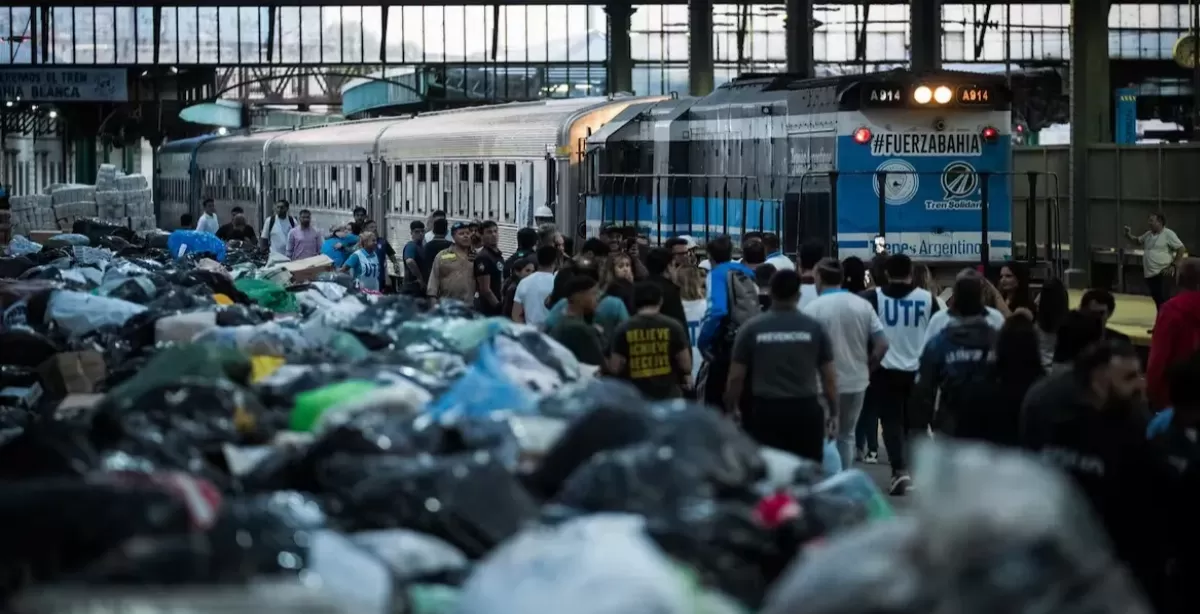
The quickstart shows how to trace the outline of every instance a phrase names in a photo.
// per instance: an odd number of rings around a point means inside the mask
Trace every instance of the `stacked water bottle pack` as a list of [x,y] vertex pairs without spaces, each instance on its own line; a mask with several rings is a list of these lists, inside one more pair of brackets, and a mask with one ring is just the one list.
[[98,167],[96,184],[53,184],[44,188],[41,194],[14,196],[10,199],[15,234],[25,234],[37,230],[70,230],[75,221],[82,219],[97,219],[111,225],[125,226],[139,232],[156,228],[151,190],[147,179],[141,174],[124,175],[115,165],[103,164]]

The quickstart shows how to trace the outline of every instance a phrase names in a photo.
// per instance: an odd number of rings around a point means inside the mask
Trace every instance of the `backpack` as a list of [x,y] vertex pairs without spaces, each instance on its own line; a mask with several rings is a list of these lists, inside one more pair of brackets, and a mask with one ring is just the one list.
[[762,312],[757,281],[754,277],[745,275],[742,271],[730,269],[727,274],[729,304],[727,317],[730,333],[735,334],[738,329],[750,319]]
[[[277,215],[271,215],[266,232],[268,239],[270,237],[277,219]],[[293,217],[289,215],[288,218],[289,222],[293,228],[296,228],[298,225]]]

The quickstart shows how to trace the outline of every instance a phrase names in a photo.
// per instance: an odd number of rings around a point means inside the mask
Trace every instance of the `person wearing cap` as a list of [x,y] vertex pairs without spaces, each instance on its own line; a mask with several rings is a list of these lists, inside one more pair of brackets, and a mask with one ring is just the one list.
[[431,267],[430,276],[426,293],[428,297],[435,299],[451,299],[458,300],[470,305],[474,303],[476,292],[476,283],[473,264],[475,255],[471,248],[472,234],[468,224],[459,222],[451,227],[452,246],[439,252],[434,258]]

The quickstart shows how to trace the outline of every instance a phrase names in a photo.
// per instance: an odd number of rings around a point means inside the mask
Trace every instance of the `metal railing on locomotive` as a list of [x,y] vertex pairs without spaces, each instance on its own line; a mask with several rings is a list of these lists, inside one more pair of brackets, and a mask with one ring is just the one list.
[[[1001,177],[1013,182],[1011,187],[1015,188],[1018,181],[1023,181],[1028,187],[1024,198],[1025,238],[1023,251],[1016,248],[1023,242],[1013,241],[1012,260],[1025,260],[1031,267],[1037,264],[1037,208],[1040,201],[1045,203],[1044,215],[1046,235],[1043,253],[1044,260],[1054,276],[1061,276],[1063,264],[1062,228],[1059,204],[1060,182],[1057,173],[1028,171],[1030,172],[979,172],[980,224],[980,262],[986,266],[990,259],[990,243],[987,239],[989,229],[988,214],[992,178]],[[800,183],[797,206],[795,236],[800,242],[809,237],[828,242],[830,253],[836,253],[837,239],[838,179],[844,175],[874,177],[877,200],[877,236],[887,237],[887,191],[879,186],[886,186],[888,177],[894,175],[931,175],[941,179],[944,173],[935,171],[823,171],[806,173],[796,178]],[[828,203],[828,213],[812,212],[811,201],[815,198]],[[821,190],[804,190],[808,181],[819,179],[829,184]],[[814,229],[805,221],[815,219],[820,228]],[[1039,185],[1044,186],[1046,193],[1039,196]],[[789,210],[783,212],[786,221]],[[1014,209],[1018,198],[1014,197]]]
[[[659,245],[664,237],[681,234],[702,235],[704,244],[719,234],[730,235],[730,201],[739,202],[741,224],[737,226],[738,236],[751,232],[762,232],[766,227],[766,207],[759,205],[757,214],[751,219],[749,201],[783,203],[788,183],[793,179],[783,176],[769,176],[678,174],[650,174],[612,173],[593,176],[594,184],[585,189],[585,198],[601,197],[601,225],[633,226],[641,229],[642,223],[637,199],[644,199],[654,207],[653,224]],[[717,200],[721,203],[719,220],[714,220],[708,206],[703,207],[702,233],[695,232],[696,219],[681,225],[672,214],[670,224],[663,225],[664,213],[672,210],[674,198],[700,196],[706,201]],[[775,216],[776,228],[781,228],[783,206]],[[718,225],[721,230],[717,234],[711,229]]]

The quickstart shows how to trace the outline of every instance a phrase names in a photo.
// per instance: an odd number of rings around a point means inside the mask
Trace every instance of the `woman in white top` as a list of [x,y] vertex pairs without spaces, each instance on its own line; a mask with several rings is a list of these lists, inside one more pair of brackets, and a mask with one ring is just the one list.
[[696,346],[696,339],[703,319],[706,312],[707,302],[705,293],[707,272],[697,266],[687,266],[676,269],[675,280],[680,289],[680,295],[688,325],[689,336],[692,347],[692,374],[693,382],[697,378],[702,360],[700,353]]

